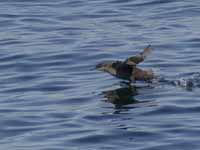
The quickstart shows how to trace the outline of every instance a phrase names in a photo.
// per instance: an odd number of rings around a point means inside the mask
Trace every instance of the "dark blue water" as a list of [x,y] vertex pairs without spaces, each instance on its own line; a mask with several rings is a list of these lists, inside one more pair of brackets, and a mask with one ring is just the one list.
[[[24,0],[1,0],[0,15],[0,123],[0,147],[4,150],[78,150],[82,149],[93,150],[119,150],[124,149],[129,150],[180,150],[199,150],[200,146],[199,140],[200,134],[200,75],[200,32],[199,28],[200,20],[200,3],[195,0],[186,1],[176,0],[86,0],[36,0],[32,1]],[[122,81],[102,72],[95,70],[95,64],[106,60],[123,59],[140,52],[150,43],[154,49],[152,55],[139,67],[150,69],[168,81],[175,83],[161,82],[149,86],[144,83],[139,83],[138,87],[125,87]],[[188,89],[182,81],[191,80],[194,86]]]

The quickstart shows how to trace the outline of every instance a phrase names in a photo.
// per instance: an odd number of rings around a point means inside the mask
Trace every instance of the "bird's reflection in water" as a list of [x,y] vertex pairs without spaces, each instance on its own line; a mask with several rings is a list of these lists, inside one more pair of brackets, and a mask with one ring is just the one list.
[[[130,108],[141,107],[142,105],[146,106],[144,105],[151,102],[149,101],[140,101],[135,99],[135,96],[138,95],[138,89],[140,88],[130,85],[125,86],[127,87],[121,87],[117,89],[106,91],[103,92],[103,94],[106,99],[105,101],[109,102],[115,105],[115,109],[128,108],[127,105],[129,105],[132,107]],[[143,88],[145,88],[144,86]]]

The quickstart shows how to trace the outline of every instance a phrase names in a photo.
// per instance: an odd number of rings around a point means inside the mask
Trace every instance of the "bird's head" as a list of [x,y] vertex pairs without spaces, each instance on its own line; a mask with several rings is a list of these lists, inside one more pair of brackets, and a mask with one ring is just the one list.
[[117,62],[113,61],[108,61],[106,62],[100,63],[96,65],[96,69],[100,71],[102,71],[110,73],[114,75],[116,74],[116,70],[115,63]]

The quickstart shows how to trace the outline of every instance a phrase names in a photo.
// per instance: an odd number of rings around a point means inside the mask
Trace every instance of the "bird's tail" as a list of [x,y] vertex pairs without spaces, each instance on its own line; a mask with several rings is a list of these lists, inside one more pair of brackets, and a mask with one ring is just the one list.
[[149,55],[150,55],[152,51],[151,46],[152,45],[148,45],[141,54],[143,58],[145,58]]

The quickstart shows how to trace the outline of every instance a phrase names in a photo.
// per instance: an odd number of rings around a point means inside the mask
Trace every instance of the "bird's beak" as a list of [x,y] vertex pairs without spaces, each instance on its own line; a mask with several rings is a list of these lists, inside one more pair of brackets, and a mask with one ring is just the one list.
[[100,71],[104,71],[104,68],[105,64],[101,63],[100,63],[96,65],[96,69]]

